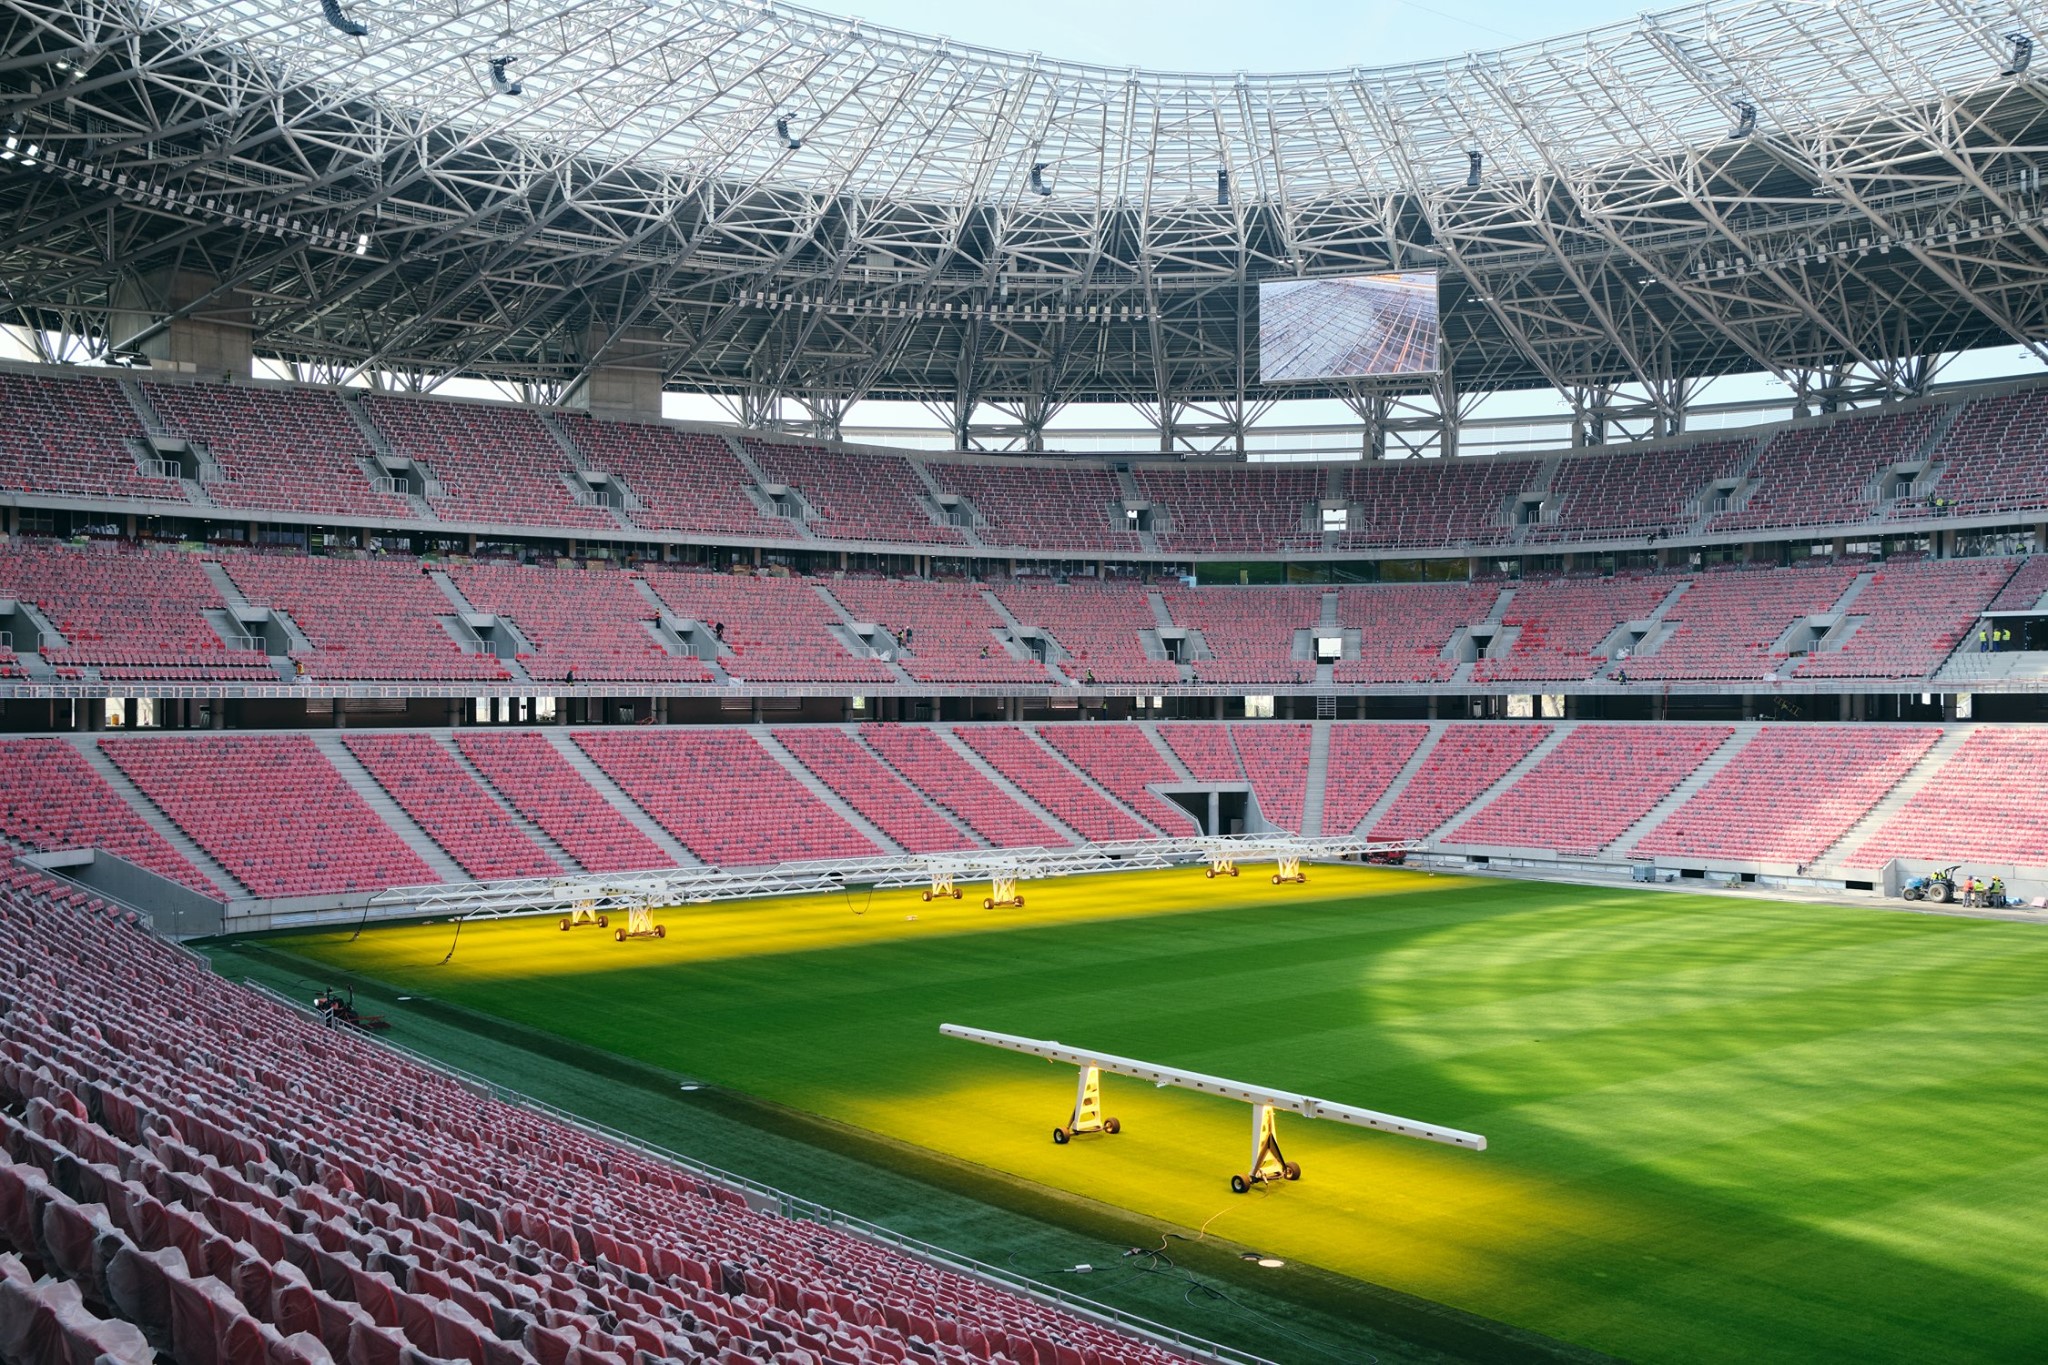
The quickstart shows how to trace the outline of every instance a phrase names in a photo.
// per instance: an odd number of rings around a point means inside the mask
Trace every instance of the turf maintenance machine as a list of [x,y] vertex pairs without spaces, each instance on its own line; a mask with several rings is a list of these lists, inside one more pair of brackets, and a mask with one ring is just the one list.
[[570,913],[559,920],[560,931],[567,932],[576,927],[589,926],[603,929],[609,926],[608,916],[600,912],[594,899],[578,900],[572,907]]
[[1074,1109],[1068,1122],[1055,1128],[1052,1140],[1060,1146],[1085,1133],[1117,1134],[1122,1128],[1117,1119],[1102,1115],[1101,1075],[1107,1073],[1132,1077],[1160,1087],[1173,1086],[1245,1102],[1251,1106],[1253,1133],[1250,1165],[1246,1171],[1230,1175],[1230,1188],[1244,1194],[1258,1184],[1301,1179],[1301,1166],[1285,1158],[1277,1137],[1276,1113],[1285,1111],[1314,1119],[1325,1119],[1476,1151],[1486,1150],[1487,1141],[1482,1135],[1310,1097],[1103,1053],[1091,1053],[1054,1042],[942,1023],[942,1035],[1041,1057],[1056,1064],[1070,1064],[1080,1068]]
[[999,871],[991,874],[991,893],[984,900],[984,909],[1007,908],[1022,908],[1026,902],[1018,889],[1019,879],[1015,871]]
[[627,903],[628,924],[624,927],[614,930],[615,941],[623,943],[629,939],[665,939],[665,927],[653,921],[653,903],[642,898]]

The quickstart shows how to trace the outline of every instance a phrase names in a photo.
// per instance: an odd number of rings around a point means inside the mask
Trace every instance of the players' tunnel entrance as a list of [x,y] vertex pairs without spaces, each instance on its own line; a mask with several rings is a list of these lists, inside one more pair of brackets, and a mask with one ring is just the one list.
[[1239,834],[1245,832],[1247,791],[1242,787],[1235,789],[1182,789],[1163,793],[1194,818],[1204,834]]

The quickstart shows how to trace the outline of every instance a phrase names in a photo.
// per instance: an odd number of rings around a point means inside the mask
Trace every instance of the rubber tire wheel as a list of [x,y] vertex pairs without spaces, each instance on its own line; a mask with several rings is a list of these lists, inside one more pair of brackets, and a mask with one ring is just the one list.
[[1282,879],[1278,874],[1274,874],[1271,879],[1272,885],[1277,885],[1281,884]]
[[657,925],[655,928],[655,936],[659,939],[665,939],[665,925]]
[[1210,879],[1213,879],[1217,874],[1215,870],[1212,868],[1206,871],[1205,876]]
[[1927,900],[1937,904],[1946,904],[1951,902],[1954,896],[1954,891],[1952,885],[1945,883],[1936,883],[1928,889]]
[[615,942],[624,943],[626,935],[624,928],[614,931]]
[[922,898],[924,902],[928,903],[932,900],[932,895],[931,891],[927,890],[923,892]]
[[1023,897],[1019,896],[1013,900],[1014,907],[1020,909],[1024,907],[1025,902]]
[[1053,1131],[1053,1141],[1055,1145],[1067,1145],[1070,1140],[1070,1136],[1064,1127],[1056,1127]]
[[992,898],[984,898],[983,906],[985,910],[994,909],[994,902]]
[[566,919],[562,919],[559,923],[559,927],[562,932],[567,932],[570,928],[570,922]]
[[1298,1163],[1290,1161],[1283,1164],[1283,1177],[1288,1181],[1298,1181],[1301,1176],[1301,1168]]
[[608,927],[609,923],[607,915],[600,915],[598,918],[598,926],[602,929]]
[[961,899],[963,894],[962,892],[956,889],[956,890],[952,892],[952,898],[957,901]]
[[1113,1116],[1104,1120],[1103,1125],[1103,1131],[1108,1134],[1114,1135],[1120,1132],[1120,1121]]
[[1244,1194],[1248,1192],[1250,1185],[1244,1175],[1234,1174],[1230,1178],[1230,1187],[1233,1193]]

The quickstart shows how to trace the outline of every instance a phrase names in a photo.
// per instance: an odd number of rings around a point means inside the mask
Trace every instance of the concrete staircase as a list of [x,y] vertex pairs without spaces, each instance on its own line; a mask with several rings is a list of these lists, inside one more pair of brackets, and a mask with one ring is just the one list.
[[850,825],[874,843],[879,851],[886,854],[901,854],[908,851],[858,812],[836,792],[814,774],[776,740],[768,727],[753,727],[751,732],[760,747],[797,781]]
[[[947,492],[941,485],[922,459],[906,457],[905,461],[922,484],[932,501],[932,507],[938,507],[937,499]],[[955,530],[959,531],[967,545],[973,548],[986,548],[986,544],[974,525],[961,526],[941,520],[934,514],[934,524],[951,526]]]
[[[433,569],[427,574],[454,608],[460,628],[451,630],[458,644],[468,653],[481,643],[461,619],[471,615],[496,615],[480,611],[469,602],[445,570]],[[515,681],[531,681],[531,677],[516,657],[495,656]],[[501,617],[496,617],[501,626],[511,637],[516,653],[523,651],[527,643],[512,624]]]
[[[344,393],[340,403],[372,451],[395,462],[401,458],[375,423],[357,393]],[[402,495],[417,519],[432,522],[442,520],[427,497],[408,492]],[[430,471],[414,461],[414,469],[420,476],[430,495],[438,495],[439,485],[432,480]]]
[[743,441],[735,435],[725,434],[723,438],[730,452],[741,465],[753,482],[746,491],[750,501],[754,502],[764,519],[789,525],[796,533],[800,541],[816,544],[819,540],[803,518],[786,518],[778,516],[767,508],[756,488],[778,483],[782,481],[769,478],[746,449]]
[[1601,852],[1602,859],[1615,860],[1627,858],[1637,843],[1685,804],[1691,797],[1703,788],[1762,731],[1758,723],[1737,724],[1733,734],[1648,812]]
[[457,746],[453,732],[443,731],[432,732],[434,740],[478,786],[493,797],[507,818],[516,825],[559,866],[566,872],[582,871],[581,865],[556,841],[539,826],[522,813]]
[[1052,759],[1113,807],[1135,820],[1156,835],[1166,834],[1156,823],[1148,819],[1077,766],[1055,747],[1046,742],[1037,730],[1027,727],[1024,732],[1029,740],[1034,743]]
[[[813,588],[817,595],[831,610],[844,627],[848,627],[844,637],[848,642],[848,654],[855,655],[850,642],[858,638],[850,629],[857,623],[856,619],[838,599],[832,595],[824,583],[813,583]],[[890,672],[895,681],[911,686],[918,686],[916,682],[893,657],[886,660],[880,660]]]
[[566,732],[547,731],[545,737],[572,769],[617,812],[654,843],[678,866],[690,867],[702,865],[701,861],[616,785],[573,741]]
[[1509,789],[1560,745],[1577,726],[1569,722],[1559,725],[1527,755],[1460,811],[1447,820],[1427,841],[1433,845],[1456,843],[1456,829]]
[[1306,837],[1316,837],[1322,834],[1322,818],[1332,732],[1331,721],[1319,720],[1312,723],[1306,790],[1303,809],[1301,834]]
[[1147,721],[1139,723],[1140,728],[1151,742],[1161,758],[1173,772],[1177,782],[1192,783],[1196,781],[1192,773],[1173,751],[1158,730],[1158,722]]
[[1044,808],[956,736],[950,728],[934,727],[933,733],[954,750],[963,760],[980,773],[1000,791],[1023,808],[1038,816],[1069,843],[1076,844],[1086,842],[1081,835]]
[[2048,651],[1975,652],[1974,631],[1936,674],[1936,683],[1966,688],[1996,681],[2040,680],[2048,677]]
[[1336,836],[1357,832],[1369,834],[1372,829],[1401,796],[1409,782],[1422,767],[1447,726],[1448,722],[1431,722],[1429,732],[1375,803],[1370,807],[1355,829],[1330,831]]
[[69,738],[89,765],[126,803],[132,811],[217,888],[217,894],[223,900],[247,897],[251,893],[217,861],[194,841],[109,758],[92,736],[76,736]]
[[449,883],[465,883],[475,880],[414,821],[406,811],[345,746],[343,734],[335,732],[315,732],[312,737],[315,746],[378,817],[429,866],[438,880]]
[[1809,867],[1836,867],[1899,812],[1948,762],[1976,730],[1968,725],[1949,728],[1916,766],[1911,769],[1858,821],[1809,863]]

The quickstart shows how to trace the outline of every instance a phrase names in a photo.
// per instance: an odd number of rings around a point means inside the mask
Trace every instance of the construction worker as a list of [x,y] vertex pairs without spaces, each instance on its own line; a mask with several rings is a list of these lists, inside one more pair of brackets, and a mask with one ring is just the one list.
[[1989,628],[1981,625],[1978,632],[1979,652],[1989,652]]

